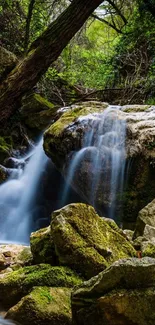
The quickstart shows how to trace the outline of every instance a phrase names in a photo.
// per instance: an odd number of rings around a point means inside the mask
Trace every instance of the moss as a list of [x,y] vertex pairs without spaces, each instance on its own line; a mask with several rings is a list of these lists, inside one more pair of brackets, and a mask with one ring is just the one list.
[[34,93],[27,96],[22,99],[22,106],[20,110],[20,115],[24,122],[29,128],[33,129],[37,129],[38,131],[43,130],[48,126],[50,122],[54,117],[56,113],[57,109],[57,107],[53,104],[38,94]]
[[42,325],[42,324],[46,325],[50,324],[55,325],[59,324],[60,325],[66,325],[71,324],[71,303],[70,298],[71,290],[67,288],[62,288],[64,287],[59,288],[37,287],[38,288],[33,288],[32,292],[23,298],[19,303],[9,310],[7,314],[7,318],[10,318],[16,321],[18,321],[24,325],[34,324],[35,325]]
[[0,277],[0,301],[7,305],[12,305],[16,303],[23,296],[27,294],[31,290],[33,286],[46,286],[57,287],[61,286],[65,287],[71,287],[79,284],[83,281],[72,271],[66,267],[53,267],[47,264],[42,264],[38,265],[32,266],[27,266],[16,271],[14,271],[8,274],[3,275],[3,277]]
[[151,107],[150,103],[147,104],[149,105],[127,105],[123,106],[123,111],[125,111],[127,113],[141,112],[145,111]]
[[20,260],[25,264],[31,264],[32,260],[32,255],[29,247],[25,247],[20,253],[18,256],[19,260]]
[[11,137],[1,137],[0,135],[0,163],[3,163],[6,158],[9,157],[11,149],[12,149],[12,141]]
[[145,246],[147,247],[143,250],[142,255],[143,257],[147,256],[150,257],[155,258],[155,244],[151,243],[149,243]]
[[107,108],[108,105],[103,103],[98,106],[96,102],[92,102],[90,107],[84,104],[76,106],[75,108],[74,105],[72,109],[72,107],[59,118],[46,132],[47,133],[56,137],[60,136],[64,129],[69,126],[69,124],[73,123],[79,117],[89,115],[87,114],[99,113],[103,112],[104,109]]
[[53,241],[51,234],[50,227],[48,227],[39,230],[31,234],[30,240],[31,250],[33,255],[33,259],[34,263],[49,263],[53,265],[57,264],[56,263],[56,258],[55,249]]
[[71,204],[53,213],[52,216],[51,230],[57,253],[60,263],[71,267],[79,272],[88,279],[89,278],[97,274],[116,260],[131,256],[135,256],[136,253],[133,247],[118,231],[113,229],[106,221],[97,215],[93,207],[80,203],[76,204]]

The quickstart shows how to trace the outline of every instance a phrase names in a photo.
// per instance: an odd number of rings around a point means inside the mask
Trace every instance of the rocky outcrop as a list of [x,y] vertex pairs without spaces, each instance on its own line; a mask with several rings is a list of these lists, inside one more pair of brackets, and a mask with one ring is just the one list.
[[[123,106],[116,114],[116,109],[113,110],[113,117],[117,114],[118,120],[126,122],[126,169],[125,169],[127,180],[125,189],[119,200],[122,209],[123,206],[123,216],[124,220],[132,222],[136,219],[138,212],[155,197],[155,106],[144,105],[140,106],[136,105]],[[105,103],[93,102],[86,102],[63,110],[64,112],[58,120],[53,124],[49,128],[45,133],[44,138],[44,148],[46,153],[54,162],[63,175],[67,177],[70,162],[75,155],[85,144],[86,133],[90,135],[93,128],[93,138],[95,144],[97,131],[96,120],[103,126],[103,113],[109,105]],[[93,186],[91,182],[96,176],[96,169],[92,160],[92,147],[88,147],[85,151],[84,157],[76,167],[76,172],[71,181],[71,185],[84,200],[90,204],[92,204],[91,190]],[[93,156],[97,155],[101,157],[101,164],[98,171],[101,177],[98,181],[98,186],[95,203],[98,210],[104,215],[111,205],[109,197],[109,179],[110,171],[106,171],[107,181],[103,189],[103,180],[106,181],[105,176],[104,163],[107,152],[104,146],[100,145],[100,148],[93,147]],[[120,215],[120,206],[118,206],[118,211],[117,215]]]
[[84,283],[83,286],[74,291],[72,297],[72,301],[73,323],[76,325],[99,325],[103,324],[110,325],[146,325],[150,324],[153,325],[155,321],[155,315],[152,308],[155,302],[155,259],[147,258],[143,258],[141,259],[129,259],[116,262],[97,276]]
[[42,325],[50,325],[48,324],[57,325],[72,325],[71,316],[71,303],[70,298],[71,290],[68,288],[55,288],[41,287],[37,287],[32,290],[30,294],[22,298],[20,302],[9,310],[6,315],[6,318],[15,320],[19,322],[23,325],[35,325],[33,324]]
[[24,267],[10,273],[0,274],[0,304],[5,306],[10,307],[16,304],[22,297],[26,295],[31,291],[34,286],[62,287],[72,287],[76,285],[81,284],[81,279],[72,271],[66,267],[53,267],[48,264],[39,264],[37,265]]
[[107,222],[104,218],[100,218],[95,211],[93,207],[80,203],[78,204],[71,204],[57,211],[53,212],[52,217],[51,230],[56,253],[60,264],[69,266],[81,274],[87,279],[97,274],[115,261],[119,259],[131,256],[135,256],[136,253],[131,244],[120,234],[119,229],[116,225],[115,230],[113,224]]

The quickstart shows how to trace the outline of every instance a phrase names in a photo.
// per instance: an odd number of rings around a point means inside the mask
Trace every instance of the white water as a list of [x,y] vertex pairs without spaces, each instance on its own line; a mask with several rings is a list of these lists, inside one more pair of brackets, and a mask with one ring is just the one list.
[[67,184],[64,189],[62,197],[64,202],[67,197],[69,184],[74,184],[74,177],[77,168],[85,158],[89,150],[92,168],[94,172],[91,181],[90,197],[86,200],[96,208],[98,186],[102,187],[102,192],[108,192],[109,208],[108,217],[115,218],[116,209],[118,198],[121,194],[123,190],[125,167],[125,147],[126,125],[125,121],[119,118],[118,112],[119,114],[120,107],[116,106],[110,106],[101,114],[93,114],[87,117],[81,118],[80,120],[88,118],[91,129],[85,133],[82,149],[73,154],[67,173]]
[[42,145],[43,140],[41,140],[37,146],[33,151],[30,156],[30,158],[24,170],[24,172],[20,166],[16,175],[16,180],[12,175],[9,180],[0,186],[0,242],[4,242],[8,241],[25,243],[29,243],[29,237],[31,230],[31,210],[33,205],[33,201],[36,191],[39,191],[39,188],[37,188],[40,176],[46,164],[48,159],[45,154],[43,150]]
[[7,320],[3,318],[0,316],[0,325],[15,325],[15,323],[13,321],[9,320]]

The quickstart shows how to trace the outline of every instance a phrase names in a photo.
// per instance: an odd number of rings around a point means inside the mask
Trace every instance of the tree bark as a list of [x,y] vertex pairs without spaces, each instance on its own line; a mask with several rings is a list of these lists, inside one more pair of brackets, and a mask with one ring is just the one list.
[[35,0],[31,0],[29,4],[28,10],[28,14],[26,20],[26,28],[25,33],[24,48],[24,52],[27,53],[29,41],[30,33],[30,27],[32,16],[33,11],[35,3]]
[[33,88],[40,78],[46,71],[53,61],[54,62],[71,39],[82,26],[87,19],[92,13],[104,0],[73,0],[69,7],[52,23],[49,26],[45,32],[36,40],[32,44],[29,52],[25,59],[22,60],[9,75],[7,79],[4,81],[0,87],[0,123],[7,121],[10,116],[12,115],[19,105],[21,99],[24,94]]

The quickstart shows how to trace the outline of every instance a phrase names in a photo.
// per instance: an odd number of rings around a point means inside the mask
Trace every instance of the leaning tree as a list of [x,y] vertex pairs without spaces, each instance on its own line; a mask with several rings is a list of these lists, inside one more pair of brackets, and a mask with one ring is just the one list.
[[76,33],[82,26],[87,19],[92,13],[104,0],[73,0],[66,10],[53,22],[49,25],[47,29],[43,32],[41,36],[36,39],[32,44],[25,58],[19,62],[20,63],[16,66],[2,83],[0,86],[0,123],[4,124],[20,105],[20,101],[23,95],[27,92],[33,88],[40,78],[47,70],[50,65],[56,60],[62,51],[68,43]]

